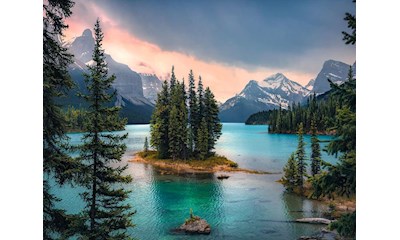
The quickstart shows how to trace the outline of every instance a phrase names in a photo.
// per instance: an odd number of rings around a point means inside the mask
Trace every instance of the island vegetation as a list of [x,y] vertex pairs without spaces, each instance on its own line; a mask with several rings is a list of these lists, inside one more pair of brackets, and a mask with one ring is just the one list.
[[188,92],[186,92],[184,78],[181,82],[176,79],[174,71],[174,67],[172,67],[170,82],[164,81],[161,92],[158,95],[154,112],[153,113],[150,125],[150,129],[151,136],[150,143],[153,148],[157,150],[158,158],[163,159],[171,158],[175,160],[179,159],[184,160],[200,159],[204,160],[214,155],[213,150],[217,141],[221,135],[222,124],[220,123],[218,115],[219,112],[218,105],[209,87],[204,90],[201,77],[199,76],[197,92],[195,88],[195,80],[192,70],[189,74],[189,85]]

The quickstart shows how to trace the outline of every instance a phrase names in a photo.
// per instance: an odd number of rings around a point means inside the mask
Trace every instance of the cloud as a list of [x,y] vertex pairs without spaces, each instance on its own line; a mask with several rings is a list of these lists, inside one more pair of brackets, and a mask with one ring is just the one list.
[[[204,36],[195,41],[190,37],[183,41],[180,37],[183,33],[179,33],[173,38],[174,32],[168,26],[169,22],[164,21],[162,16],[158,17],[160,28],[156,28],[151,24],[142,23],[149,17],[145,13],[148,9],[140,9],[143,13],[139,16],[147,18],[142,21],[129,18],[123,13],[134,8],[125,1],[114,11],[120,10],[120,17],[116,17],[114,13],[106,5],[115,1],[100,1],[100,3],[89,1],[77,2],[73,10],[73,16],[67,21],[70,27],[67,32],[67,38],[79,35],[87,28],[93,28],[95,20],[99,17],[104,34],[104,47],[107,53],[111,54],[115,60],[127,64],[135,71],[147,73],[153,73],[164,79],[169,76],[173,64],[175,68],[175,73],[179,79],[186,78],[191,68],[196,76],[201,75],[205,85],[214,90],[217,100],[224,101],[240,92],[250,79],[261,80],[277,72],[282,72],[290,79],[305,85],[311,78],[315,78],[322,65],[323,61],[335,57],[328,54],[326,50],[335,51],[335,47],[327,48],[314,48],[298,55],[294,55],[289,59],[275,58],[276,64],[259,63],[255,64],[251,61],[247,61],[248,56],[246,54],[240,61],[239,56],[243,54],[244,49],[237,49],[237,53],[233,53],[219,58],[213,55],[228,51],[240,44],[234,41],[234,37],[242,38],[239,36],[235,36],[233,31],[240,23],[234,21],[225,14],[219,13],[220,8],[212,10],[218,12],[213,14],[220,16],[225,24],[218,23],[214,25],[210,22],[206,23],[211,29],[202,29],[194,36]],[[209,35],[223,26],[228,28],[227,35],[218,37],[220,50],[213,48],[207,49],[203,43],[212,44],[216,39],[209,39]],[[143,38],[143,34],[136,34],[136,30],[141,33],[142,24],[150,30],[159,31],[163,26],[167,29],[160,34],[148,38]],[[174,47],[165,47],[162,41],[163,37],[173,42]],[[243,39],[254,38],[250,43],[259,46],[257,36],[250,36]],[[335,53],[343,58],[335,58],[339,60],[347,57],[346,51],[339,51]],[[314,70],[306,70],[310,62],[314,65]],[[257,54],[257,48],[250,48],[250,53]],[[204,16],[200,14],[189,19],[196,19]],[[157,7],[160,12],[166,6],[161,5]],[[193,48],[187,50],[188,40]],[[176,14],[185,17],[177,8]],[[260,54],[256,58],[263,55],[263,50],[259,49]],[[271,29],[271,36],[278,31]],[[170,12],[166,10],[166,17],[170,16]],[[232,57],[233,61],[226,61],[228,57]],[[227,12],[235,10],[227,8]],[[258,21],[257,16],[252,21]],[[125,12],[120,9],[127,8]],[[282,51],[282,55],[288,54]],[[128,27],[129,23],[133,27]],[[189,30],[188,35],[192,34]],[[217,52],[210,55],[213,51]]]

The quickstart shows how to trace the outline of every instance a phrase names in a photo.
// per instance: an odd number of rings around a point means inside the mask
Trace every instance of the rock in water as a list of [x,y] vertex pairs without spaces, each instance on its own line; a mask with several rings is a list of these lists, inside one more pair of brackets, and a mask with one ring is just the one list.
[[327,225],[331,223],[332,221],[328,219],[322,218],[303,218],[299,219],[296,219],[295,221],[300,223],[304,223],[319,224],[327,224]]
[[197,216],[194,216],[189,219],[183,224],[179,227],[179,230],[187,233],[194,234],[210,234],[211,230],[210,226],[207,222],[207,221]]

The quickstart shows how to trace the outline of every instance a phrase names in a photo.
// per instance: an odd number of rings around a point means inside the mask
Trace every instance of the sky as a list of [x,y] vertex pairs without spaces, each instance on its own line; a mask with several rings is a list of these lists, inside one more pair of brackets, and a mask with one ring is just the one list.
[[196,76],[201,75],[205,86],[209,86],[219,101],[224,101],[240,92],[250,80],[260,81],[273,74],[280,72],[292,80],[304,85],[311,79],[316,77],[325,61],[331,59],[353,64],[356,58],[356,47],[343,44],[341,31],[347,31],[347,24],[343,19],[346,12],[355,13],[355,4],[350,0],[302,0],[273,1],[265,0],[221,0],[217,1],[207,0],[167,0],[144,0],[140,1],[130,0],[76,0],[72,16],[66,20],[69,27],[65,34],[66,40],[79,35],[87,28],[93,29],[96,18],[100,19],[104,35],[104,48],[115,60],[126,64],[135,72],[153,73],[162,78],[168,77],[173,64],[178,78],[187,78],[190,68]]

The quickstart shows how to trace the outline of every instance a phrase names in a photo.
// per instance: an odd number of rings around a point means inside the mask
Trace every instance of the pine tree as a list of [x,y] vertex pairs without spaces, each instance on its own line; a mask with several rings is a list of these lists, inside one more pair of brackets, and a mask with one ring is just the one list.
[[187,119],[186,96],[184,86],[184,82],[180,83],[176,82],[173,88],[171,88],[171,109],[169,117],[169,153],[173,159],[182,159],[186,158],[188,133],[187,128]]
[[79,164],[67,154],[68,146],[66,143],[68,139],[66,135],[67,123],[60,106],[56,105],[56,98],[64,96],[66,92],[73,87],[73,83],[69,76],[67,68],[72,62],[72,55],[68,53],[66,48],[62,47],[62,43],[58,39],[63,35],[63,31],[68,27],[63,21],[72,14],[71,9],[74,5],[73,1],[67,0],[63,1],[49,0],[43,6],[43,171],[44,175],[43,184],[43,239],[51,239],[58,234],[65,236],[71,216],[67,215],[64,210],[55,208],[55,203],[60,200],[50,192],[50,186],[46,177],[53,177],[58,184],[63,184],[67,181],[73,180],[75,174],[79,168]]
[[298,168],[294,153],[292,153],[288,160],[288,161],[283,170],[284,171],[284,175],[282,179],[284,185],[288,191],[293,191],[297,184],[298,178]]
[[207,124],[208,138],[208,153],[211,154],[211,152],[214,148],[217,141],[221,135],[222,125],[220,122],[219,117],[218,118],[219,111],[217,103],[214,97],[214,95],[211,91],[209,87],[207,87],[205,91],[204,98],[204,107],[205,119]]
[[188,114],[187,99],[185,83],[184,79],[183,77],[181,85],[180,86],[180,95],[179,99],[180,99],[178,106],[180,116],[179,117],[181,123],[180,128],[180,136],[181,152],[182,150],[181,157],[183,159],[187,159],[189,156],[189,152],[188,148],[189,142],[189,123]]
[[101,29],[99,20],[97,20],[94,28],[95,36],[95,45],[93,53],[93,61],[96,63],[92,66],[88,66],[89,74],[84,74],[88,90],[88,94],[83,96],[89,104],[87,130],[82,139],[83,143],[80,147],[80,159],[86,165],[84,186],[89,190],[81,194],[86,203],[86,207],[83,212],[85,224],[81,233],[82,237],[86,239],[128,239],[130,238],[126,231],[129,227],[133,227],[131,217],[134,213],[131,209],[130,205],[123,202],[128,198],[128,192],[118,185],[131,182],[131,177],[121,175],[128,166],[115,166],[110,163],[119,163],[126,149],[126,145],[122,142],[128,135],[121,135],[107,132],[117,124],[121,126],[125,125],[125,121],[118,118],[119,107],[108,107],[116,92],[110,93],[111,86],[115,79],[115,76],[108,77],[108,70],[102,46],[103,34]]
[[169,157],[169,136],[168,138],[169,128],[170,100],[168,82],[165,80],[163,84],[161,92],[158,95],[155,108],[151,119],[150,126],[151,139],[150,140],[151,146],[155,148],[158,152],[158,158],[164,159]]
[[[342,31],[343,37],[344,42],[345,40],[345,44],[350,44],[354,45],[356,42],[356,16],[352,14],[346,12],[344,20],[347,21],[348,25],[348,28],[352,29],[352,30],[351,34],[348,33],[344,31]],[[352,1],[355,3],[355,0]]]
[[177,79],[174,72],[174,66],[172,66],[171,74],[170,83],[170,88],[173,89],[177,81]]
[[315,122],[316,117],[314,116],[313,120],[311,122],[311,147],[312,151],[311,156],[311,172],[312,176],[314,176],[320,172],[321,166],[321,157],[319,141],[316,134],[316,120]]
[[199,128],[198,129],[198,137],[197,135],[198,140],[198,144],[199,158],[203,160],[204,159],[207,157],[209,151],[208,146],[208,134],[207,123],[205,117],[203,117]]
[[195,81],[194,77],[193,72],[194,71],[190,70],[189,77],[189,92],[188,96],[189,100],[189,111],[188,115],[189,119],[189,149],[191,155],[195,149],[195,144],[197,141],[197,134],[198,120],[197,122],[198,116],[198,103],[195,90]]
[[144,151],[147,152],[149,151],[149,146],[147,137],[145,137],[144,147]]
[[179,132],[179,125],[181,124],[179,121],[179,114],[178,110],[176,106],[172,106],[172,108],[169,115],[169,120],[170,118],[169,125],[168,130],[169,130],[168,134],[169,138],[169,146],[168,150],[170,154],[170,155],[174,160],[178,158],[179,158],[180,151]]
[[298,146],[295,155],[297,163],[298,169],[298,177],[297,184],[302,188],[303,188],[304,182],[304,177],[306,174],[306,165],[305,148],[304,150],[305,144],[303,138],[303,123],[301,123],[299,124],[298,133]]

